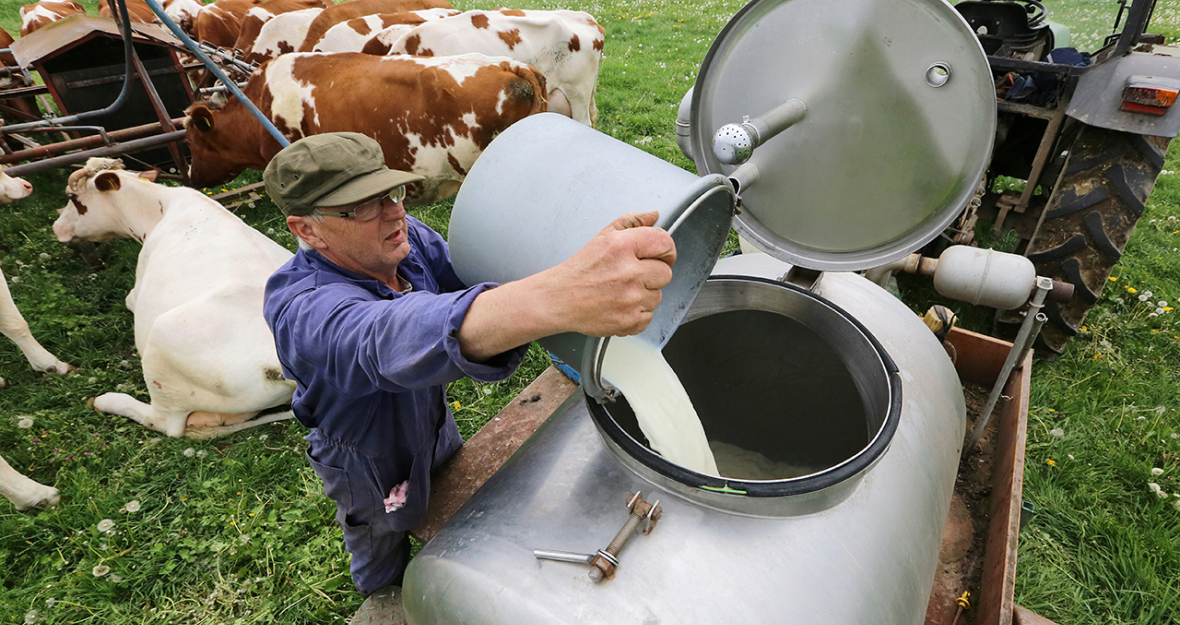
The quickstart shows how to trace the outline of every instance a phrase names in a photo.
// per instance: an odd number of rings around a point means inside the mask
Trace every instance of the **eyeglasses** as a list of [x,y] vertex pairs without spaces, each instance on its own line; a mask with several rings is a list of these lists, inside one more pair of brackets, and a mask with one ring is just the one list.
[[406,194],[406,189],[404,185],[395,188],[385,195],[370,199],[356,205],[349,211],[326,211],[317,209],[312,212],[317,215],[347,218],[352,218],[359,222],[368,222],[377,217],[382,211],[384,201],[386,197],[395,204],[402,202]]

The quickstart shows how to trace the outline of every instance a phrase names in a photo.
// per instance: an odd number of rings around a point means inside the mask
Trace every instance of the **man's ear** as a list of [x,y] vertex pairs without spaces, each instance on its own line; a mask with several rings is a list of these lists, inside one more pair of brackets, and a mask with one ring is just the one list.
[[310,245],[317,250],[321,251],[327,249],[327,245],[319,236],[314,221],[298,216],[286,216],[286,222],[289,230],[299,239]]

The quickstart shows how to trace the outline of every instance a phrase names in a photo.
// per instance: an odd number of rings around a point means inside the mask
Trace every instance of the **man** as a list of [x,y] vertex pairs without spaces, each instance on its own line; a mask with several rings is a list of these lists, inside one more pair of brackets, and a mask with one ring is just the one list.
[[298,382],[292,408],[299,421],[310,428],[308,460],[324,482],[326,494],[336,501],[355,586],[364,596],[401,581],[411,550],[405,534],[425,513],[432,472],[463,444],[445,398],[445,384],[465,376],[486,382],[506,379],[521,361],[531,340],[567,331],[599,336],[637,334],[650,322],[675,260],[674,243],[665,231],[652,227],[656,212],[621,216],[566,262],[536,275],[503,285],[463,285],[451,267],[445,241],[430,228],[406,214],[402,201],[404,186],[422,177],[386,168],[379,144],[358,133],[331,133],[302,138],[277,154],[264,172],[265,186],[300,242],[300,251],[268,281],[264,315],[274,334],[285,376]]

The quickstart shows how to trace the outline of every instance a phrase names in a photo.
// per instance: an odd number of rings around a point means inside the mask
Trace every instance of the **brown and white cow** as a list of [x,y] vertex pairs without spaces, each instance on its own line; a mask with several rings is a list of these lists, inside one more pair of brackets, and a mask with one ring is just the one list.
[[298,48],[298,52],[310,52],[329,29],[336,24],[367,15],[386,13],[398,13],[437,8],[452,9],[452,5],[446,0],[350,0],[328,8],[313,22],[303,42]]
[[148,405],[124,393],[105,393],[92,400],[98,412],[118,414],[173,437],[209,438],[293,416],[289,410],[251,419],[260,412],[290,403],[295,384],[283,378],[272,335],[263,318],[263,298],[266,279],[291,257],[291,253],[197,190],[155,184],[153,175],[124,171],[119,160],[91,158],[84,168],[70,175],[68,185],[69,202],[52,227],[60,242],[77,239],[100,241],[130,236],[144,244],[137,260],[135,285],[125,300],[134,317],[135,345],[141,357],[145,384],[151,399]]
[[[525,116],[545,110],[543,75],[528,66],[512,60],[475,54],[438,58],[382,57],[353,53],[293,53],[280,56],[257,69],[243,91],[290,140],[325,132],[354,131],[369,135],[381,144],[388,167],[422,174],[427,180],[410,186],[407,204],[423,205],[453,195],[476,158],[498,133]],[[194,186],[205,187],[228,181],[247,168],[261,170],[281,148],[235,98],[217,112],[199,104],[190,109],[186,136],[192,155],[189,177]]]
[[247,12],[256,5],[260,4],[265,0],[218,0],[213,3],[205,6],[196,16],[195,29],[195,37],[198,42],[205,42],[218,47],[232,47],[240,33],[241,23]]
[[197,16],[205,5],[197,0],[164,0],[162,5],[166,15],[176,23],[184,32],[190,36],[195,36],[195,27]]
[[324,9],[314,8],[288,12],[278,15],[266,22],[262,27],[250,48],[241,50],[241,58],[246,62],[259,64],[283,54],[291,52],[301,43],[311,23]]
[[391,28],[398,27],[406,32],[427,21],[440,19],[454,15],[459,15],[459,11],[452,9],[429,9],[427,10],[377,14],[358,17],[332,26],[315,45],[313,51],[318,52],[362,52],[370,40],[382,32],[390,32]]
[[251,50],[255,41],[258,37],[263,26],[275,17],[289,12],[310,9],[324,9],[332,5],[331,0],[266,0],[260,4],[250,9],[243,18],[240,27],[239,34],[233,45],[235,49],[244,52]]
[[[13,302],[5,277],[0,270],[0,332],[16,343],[35,370],[64,374],[74,368],[61,361],[39,344],[31,334],[27,323]],[[57,504],[60,499],[57,489],[39,483],[14,470],[4,458],[0,456],[0,493],[12,502],[18,510]],[[28,196],[32,191],[32,185],[22,179],[8,176],[0,165],[0,204],[5,204]],[[0,379],[0,387],[4,384]]]
[[[127,8],[131,22],[146,23],[152,23],[156,18],[154,13],[144,0],[125,0],[125,4]],[[115,16],[111,3],[117,4],[117,0],[100,0],[98,11],[99,16],[111,18]]]
[[[8,123],[17,123],[25,121],[34,121],[40,119],[40,113],[33,95],[23,97],[0,100],[0,106],[6,107],[12,111],[2,111],[6,113],[12,112],[11,116],[6,115]],[[32,86],[32,82],[21,72],[18,64],[11,53],[0,54],[0,62],[6,70],[5,75],[0,76],[0,91]],[[6,49],[11,47],[14,40],[8,32],[0,27],[0,48]],[[4,137],[0,140],[17,149],[10,141],[10,137]]]
[[38,2],[22,6],[19,11],[21,18],[20,36],[23,37],[50,23],[58,21],[76,14],[85,14],[84,7],[73,0],[41,0]]
[[388,46],[385,53],[421,56],[443,56],[473,52],[493,56],[504,56],[529,64],[542,72],[547,81],[549,110],[567,115],[584,124],[592,126],[598,117],[594,95],[604,43],[604,30],[589,13],[577,11],[528,11],[501,9],[494,11],[471,11],[439,20],[426,22],[407,32],[395,30],[380,34],[369,43],[363,52],[380,54],[384,43]]

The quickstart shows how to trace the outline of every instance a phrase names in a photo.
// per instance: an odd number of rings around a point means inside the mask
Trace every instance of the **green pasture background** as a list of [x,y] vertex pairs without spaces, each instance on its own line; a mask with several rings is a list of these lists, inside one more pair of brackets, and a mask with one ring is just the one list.
[[[44,346],[81,369],[64,377],[34,373],[11,343],[0,340],[0,372],[10,385],[0,392],[0,453],[17,469],[62,491],[62,503],[53,509],[21,513],[0,501],[0,623],[342,623],[361,603],[351,584],[333,507],[303,457],[303,430],[296,422],[273,424],[210,442],[170,439],[121,418],[87,410],[84,399],[114,389],[147,399],[132,338],[132,318],[122,301],[133,284],[138,244],[127,239],[101,245],[94,265],[55,241],[49,228],[64,200],[66,170],[30,177],[37,190],[31,198],[0,209],[0,262],[15,298]],[[1064,624],[1175,624],[1180,595],[1180,457],[1180,326],[1171,310],[1180,298],[1180,149],[1174,144],[1154,194],[1113,280],[1062,359],[1034,367],[1024,495],[1039,512],[1021,536],[1016,601]],[[734,1],[681,2],[521,0],[511,7],[586,9],[606,28],[607,40],[598,88],[599,130],[690,169],[676,145],[673,125],[676,109],[711,41],[742,3]],[[459,381],[449,388],[456,416],[469,437],[548,364],[536,347],[514,379],[497,385]],[[1051,18],[1072,27],[1077,46],[1093,50],[1108,32],[1118,5],[1113,1],[1061,0],[1049,4]],[[270,201],[263,200],[238,212],[243,219],[291,249],[294,243]],[[1152,31],[1180,36],[1180,5],[1160,1]],[[413,211],[445,234],[450,202]],[[0,0],[0,25],[13,34],[19,29],[18,0]],[[929,290],[914,281],[903,281],[903,292],[914,310],[926,310]],[[457,1],[460,9],[496,8],[499,1]],[[701,579],[701,600],[731,601],[735,597],[712,597]],[[836,595],[857,596],[867,589],[846,588]],[[98,529],[104,518],[114,522],[110,532]],[[1147,484],[1156,482],[1165,496],[1158,497]],[[17,426],[24,417],[34,420],[30,429]],[[248,173],[234,185],[259,179]]]

